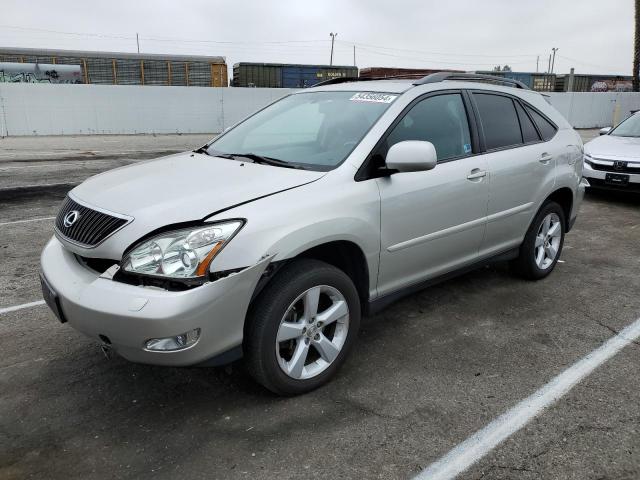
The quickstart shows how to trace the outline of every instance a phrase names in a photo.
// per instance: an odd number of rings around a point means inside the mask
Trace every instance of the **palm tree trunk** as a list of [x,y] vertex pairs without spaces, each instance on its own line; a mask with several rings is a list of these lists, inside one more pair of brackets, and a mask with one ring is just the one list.
[[634,47],[633,70],[633,91],[637,92],[640,91],[640,22],[640,0],[635,0],[635,26]]

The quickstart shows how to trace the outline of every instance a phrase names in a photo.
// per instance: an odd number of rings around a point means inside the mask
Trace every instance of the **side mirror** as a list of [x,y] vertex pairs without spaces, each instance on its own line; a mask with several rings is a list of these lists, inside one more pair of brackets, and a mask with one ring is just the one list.
[[607,135],[612,129],[612,127],[606,127],[599,130],[599,135]]
[[431,142],[423,141],[408,140],[394,144],[388,151],[385,162],[388,170],[396,170],[399,172],[413,172],[430,170],[436,167],[437,159],[437,155],[435,147]]

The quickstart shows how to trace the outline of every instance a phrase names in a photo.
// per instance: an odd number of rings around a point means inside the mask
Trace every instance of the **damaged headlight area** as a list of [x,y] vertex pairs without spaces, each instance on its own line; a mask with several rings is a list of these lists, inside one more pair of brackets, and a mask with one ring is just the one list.
[[216,256],[241,228],[245,222],[241,220],[233,220],[225,222],[167,232],[146,240],[142,242],[131,250],[122,261],[121,267],[123,271],[131,274],[172,279],[203,279],[207,277],[211,263]]

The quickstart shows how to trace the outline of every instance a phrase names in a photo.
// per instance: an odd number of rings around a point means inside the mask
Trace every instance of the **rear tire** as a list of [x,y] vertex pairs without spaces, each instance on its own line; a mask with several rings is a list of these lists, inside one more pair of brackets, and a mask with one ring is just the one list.
[[278,395],[297,395],[316,389],[328,381],[340,369],[356,338],[360,322],[360,302],[357,290],[350,278],[342,271],[332,265],[313,259],[298,259],[285,266],[264,289],[253,304],[247,317],[243,347],[247,369],[257,382]]
[[511,262],[512,269],[518,276],[530,280],[539,280],[549,275],[553,270],[562,252],[566,227],[566,222],[563,208],[557,202],[549,201],[542,206],[532,222],[520,247],[519,257]]

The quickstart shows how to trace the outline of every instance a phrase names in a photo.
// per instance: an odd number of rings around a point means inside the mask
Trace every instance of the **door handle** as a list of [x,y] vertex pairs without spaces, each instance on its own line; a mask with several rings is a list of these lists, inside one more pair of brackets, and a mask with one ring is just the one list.
[[467,177],[468,180],[473,180],[480,179],[486,176],[488,172],[476,168],[471,171],[471,172]]
[[544,165],[549,165],[553,157],[547,153],[543,153],[538,161]]

